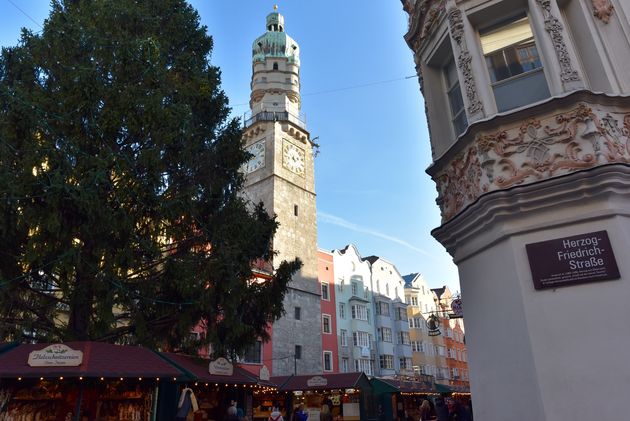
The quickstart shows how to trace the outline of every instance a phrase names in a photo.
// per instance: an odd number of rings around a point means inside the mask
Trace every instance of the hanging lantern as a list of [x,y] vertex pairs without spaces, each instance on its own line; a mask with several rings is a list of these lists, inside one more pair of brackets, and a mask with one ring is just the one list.
[[439,322],[439,318],[434,314],[432,314],[427,318],[426,325],[428,329],[428,335],[431,336],[437,336],[441,334],[440,328],[439,327],[440,323]]

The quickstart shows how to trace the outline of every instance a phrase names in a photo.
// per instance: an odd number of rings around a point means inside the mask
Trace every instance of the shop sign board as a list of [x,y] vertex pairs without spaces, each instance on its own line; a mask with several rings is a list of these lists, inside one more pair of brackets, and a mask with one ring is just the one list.
[[532,275],[534,286],[537,290],[560,287],[584,283],[619,279],[620,275],[610,241],[606,231],[598,231],[525,245]]
[[270,373],[268,368],[264,365],[263,365],[260,370],[259,375],[260,380],[267,381],[271,380],[270,379]]
[[307,386],[311,387],[315,387],[326,386],[327,384],[327,379],[321,376],[315,376],[313,377],[308,379],[306,383],[307,383]]
[[209,374],[223,376],[233,376],[233,365],[225,358],[221,357],[209,363]]
[[28,365],[32,367],[58,367],[62,366],[67,367],[75,367],[81,365],[83,357],[83,352],[79,350],[75,350],[63,344],[52,344],[40,350],[36,350],[29,353]]

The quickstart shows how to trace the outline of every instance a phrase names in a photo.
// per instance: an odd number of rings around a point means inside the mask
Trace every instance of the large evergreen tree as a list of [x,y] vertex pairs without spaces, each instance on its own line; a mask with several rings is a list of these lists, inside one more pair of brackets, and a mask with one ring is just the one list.
[[0,307],[0,340],[35,339],[41,341],[72,340],[131,341],[152,346],[179,348],[200,344],[187,341],[191,329],[200,322],[208,326],[207,340],[218,354],[237,354],[258,337],[266,338],[266,326],[282,314],[282,303],[288,281],[300,262],[282,263],[270,281],[252,282],[252,261],[272,258],[271,241],[277,225],[261,206],[252,209],[239,194],[244,180],[239,168],[248,157],[241,147],[239,121],[230,120],[226,97],[220,89],[220,70],[209,63],[212,41],[195,10],[183,0],[54,0],[40,35],[24,30],[18,46],[3,49],[0,59]]

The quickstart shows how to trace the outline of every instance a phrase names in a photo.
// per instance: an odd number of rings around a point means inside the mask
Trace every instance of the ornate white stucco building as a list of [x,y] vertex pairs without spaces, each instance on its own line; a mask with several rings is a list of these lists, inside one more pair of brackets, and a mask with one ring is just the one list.
[[625,0],[403,0],[403,8],[409,15],[409,29],[405,39],[413,52],[427,109],[433,162],[427,171],[436,183],[443,224],[432,232],[453,257],[459,269],[465,317],[475,418],[490,421],[537,419],[546,421],[613,419],[627,412],[626,402],[630,385],[625,349],[630,348],[630,310],[626,302],[630,295],[630,259],[625,258],[630,247],[630,52],[630,2]]

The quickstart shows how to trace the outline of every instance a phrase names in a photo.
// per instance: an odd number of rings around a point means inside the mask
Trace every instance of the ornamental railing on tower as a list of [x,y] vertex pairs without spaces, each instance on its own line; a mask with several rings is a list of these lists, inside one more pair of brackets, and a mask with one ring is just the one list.
[[261,111],[252,115],[251,112],[245,113],[243,119],[243,127],[246,128],[259,121],[287,121],[297,125],[298,126],[303,129],[306,129],[306,123],[304,115],[297,116],[287,111]]

